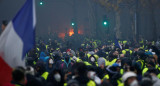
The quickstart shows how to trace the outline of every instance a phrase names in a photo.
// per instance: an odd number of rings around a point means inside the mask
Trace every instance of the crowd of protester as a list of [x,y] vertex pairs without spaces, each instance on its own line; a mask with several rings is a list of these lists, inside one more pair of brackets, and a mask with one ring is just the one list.
[[[159,41],[153,42],[155,41],[146,41],[142,40],[138,42],[134,42],[123,40],[125,41],[119,41],[120,46],[116,44],[114,40],[110,40],[104,41],[89,39],[81,40],[84,42],[76,46],[80,47],[75,49],[74,48],[70,48],[71,44],[65,43],[61,43],[56,40],[49,39],[48,41],[39,40],[36,44],[35,48],[30,51],[26,56],[26,68],[20,67],[15,68],[12,73],[13,80],[10,82],[18,86],[160,86],[160,65],[159,67],[160,62],[159,55],[160,57],[159,45],[160,47]],[[122,47],[121,49],[120,44]]]

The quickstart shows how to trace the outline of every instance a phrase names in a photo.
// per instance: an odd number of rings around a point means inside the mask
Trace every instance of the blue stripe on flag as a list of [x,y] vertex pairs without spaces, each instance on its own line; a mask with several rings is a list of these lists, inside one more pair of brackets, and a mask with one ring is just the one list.
[[122,47],[119,43],[117,38],[115,36],[115,46],[120,48],[121,50],[122,48]]
[[13,21],[13,25],[16,32],[19,36],[23,42],[23,54],[22,58],[24,58],[25,54],[33,47],[34,43],[35,29],[34,29],[35,27],[33,25],[33,0],[27,0],[25,4],[24,5],[17,14],[14,18]]

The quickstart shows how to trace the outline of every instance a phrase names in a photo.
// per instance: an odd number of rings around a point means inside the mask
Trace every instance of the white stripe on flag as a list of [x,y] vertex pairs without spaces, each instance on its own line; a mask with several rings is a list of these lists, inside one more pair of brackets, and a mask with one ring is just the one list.
[[15,29],[14,29],[12,21],[7,25],[7,26],[3,33],[1,34],[0,39],[1,43],[0,44],[0,53],[2,54],[0,54],[7,64],[12,68],[19,66],[25,66],[25,64],[24,60],[22,61],[23,44],[23,43],[21,39],[15,31]]
[[[33,0],[33,27],[37,26],[36,25],[36,15],[35,4],[35,0]],[[35,29],[35,28],[34,27],[34,29]]]
[[120,43],[118,42],[120,49],[122,49],[122,47]]

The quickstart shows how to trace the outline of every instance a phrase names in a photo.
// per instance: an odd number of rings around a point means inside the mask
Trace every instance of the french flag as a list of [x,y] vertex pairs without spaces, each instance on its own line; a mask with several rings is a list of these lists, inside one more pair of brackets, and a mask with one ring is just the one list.
[[10,83],[10,82],[12,78],[11,74],[13,69],[18,66],[26,67],[25,66],[25,58],[24,58],[26,54],[34,45],[35,33],[36,19],[35,4],[35,0],[26,0],[25,4],[22,7],[16,15],[9,23],[3,32],[0,37],[0,86],[2,86],[6,83]]
[[122,47],[118,41],[118,40],[115,36],[115,46],[120,48],[121,50],[122,48]]

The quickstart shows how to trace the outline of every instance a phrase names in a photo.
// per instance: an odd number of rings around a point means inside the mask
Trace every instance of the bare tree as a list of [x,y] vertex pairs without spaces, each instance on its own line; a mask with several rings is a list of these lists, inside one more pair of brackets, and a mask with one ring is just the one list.
[[131,7],[130,8],[131,4],[130,6],[131,2],[135,1],[133,0],[93,0],[105,7],[107,12],[114,11],[115,13],[115,17],[116,21],[115,24],[116,24],[114,28],[114,31],[117,38],[121,38],[121,29],[120,31],[121,23],[121,16],[120,18],[121,9],[125,6],[129,7],[130,9]]
[[156,6],[160,6],[160,0],[93,0],[95,1],[101,5],[102,6],[106,8],[106,12],[114,11],[115,13],[116,22],[114,23],[116,24],[114,30],[116,34],[117,38],[121,38],[121,31],[123,30],[120,30],[121,24],[121,18],[120,14],[123,7],[127,7],[130,11],[131,21],[131,26],[130,31],[132,31],[132,34],[135,39],[137,34],[138,35],[139,32],[137,32],[141,30],[138,30],[142,28],[138,28],[137,30],[137,26],[138,22],[137,24],[138,19],[135,19],[138,17],[136,17],[138,13],[142,11],[140,7],[144,7],[142,8],[146,7],[150,9],[148,9],[151,14],[150,19],[151,17],[151,19],[150,23],[151,21],[153,25],[150,25],[154,27],[152,28],[148,31],[152,31],[153,33],[153,38],[156,39],[157,37],[157,24],[155,16],[155,12],[154,10]]

